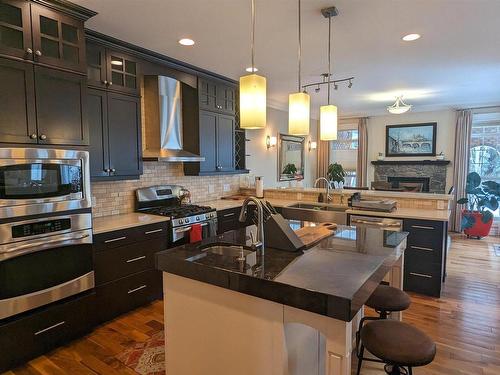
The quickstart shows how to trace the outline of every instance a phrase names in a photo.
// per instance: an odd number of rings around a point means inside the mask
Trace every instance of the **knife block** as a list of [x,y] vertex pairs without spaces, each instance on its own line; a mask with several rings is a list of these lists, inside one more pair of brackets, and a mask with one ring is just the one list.
[[289,225],[288,220],[284,219],[280,214],[272,214],[264,224],[265,240],[265,246],[276,249],[293,252],[297,251],[303,248],[305,245],[295,232]]

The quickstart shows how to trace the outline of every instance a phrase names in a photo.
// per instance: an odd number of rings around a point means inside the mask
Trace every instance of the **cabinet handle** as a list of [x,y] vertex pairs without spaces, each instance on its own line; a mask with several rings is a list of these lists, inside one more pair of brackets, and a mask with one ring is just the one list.
[[432,252],[435,250],[431,248],[430,248],[415,246],[409,246],[414,249],[428,251]]
[[158,233],[163,231],[163,229],[158,229],[154,230],[146,231],[145,234],[147,235],[155,233]]
[[425,278],[429,278],[429,279],[433,277],[430,275],[423,274],[419,273],[410,272],[409,274],[413,276],[421,277]]
[[115,168],[111,168],[111,170],[109,170],[113,173],[117,171],[116,170]]
[[115,238],[113,239],[105,240],[104,243],[110,243],[123,240],[127,238],[126,236],[122,236],[122,237]]
[[231,217],[235,215],[235,213],[227,213],[229,214],[224,214],[223,217]]
[[109,81],[107,84],[108,86],[112,86],[113,84],[113,82]]
[[29,136],[31,139],[37,139],[37,135],[38,134],[34,133]]
[[129,290],[127,293],[130,294],[134,293],[146,288],[148,286],[145,284],[141,286],[134,289]]
[[111,172],[112,171],[108,168],[103,170],[107,173]]
[[146,256],[141,256],[139,257],[138,257],[126,260],[126,263],[132,263],[137,261],[142,260],[146,258]]
[[42,57],[42,52],[40,50],[36,50],[35,53],[35,55],[40,57],[41,55]]
[[32,55],[33,54],[33,50],[31,48],[27,48],[26,51],[27,54]]
[[51,326],[44,329],[38,331],[33,334],[36,336],[37,336],[51,330],[63,325],[67,322],[64,321],[59,322]]
[[436,228],[428,226],[412,225],[412,228],[420,229],[433,230]]
[[108,82],[107,80],[103,80],[102,82],[105,86],[106,84],[107,86]]
[[40,137],[40,140],[46,140],[47,138],[48,137],[44,134],[40,135],[39,139]]

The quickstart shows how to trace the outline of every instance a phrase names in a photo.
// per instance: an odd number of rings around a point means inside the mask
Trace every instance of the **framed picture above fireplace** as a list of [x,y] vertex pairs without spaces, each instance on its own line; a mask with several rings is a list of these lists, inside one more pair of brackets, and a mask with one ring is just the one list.
[[386,157],[401,156],[436,156],[436,138],[437,122],[427,123],[393,125],[386,125]]

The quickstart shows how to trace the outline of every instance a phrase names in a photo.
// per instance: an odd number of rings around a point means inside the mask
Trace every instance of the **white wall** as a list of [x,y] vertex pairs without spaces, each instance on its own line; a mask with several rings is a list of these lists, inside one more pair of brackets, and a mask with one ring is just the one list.
[[[246,135],[250,140],[247,144],[247,153],[246,164],[250,172],[249,178],[256,176],[264,176],[264,187],[289,186],[296,186],[296,182],[278,182],[277,171],[278,158],[277,151],[278,147],[266,148],[266,139],[267,135],[278,137],[278,133],[288,133],[288,112],[268,107],[267,110],[267,124],[265,129],[259,130],[247,130]],[[316,177],[317,150],[308,151],[308,140],[317,141],[317,120],[311,119],[310,130],[310,136],[306,137],[305,154],[305,175],[302,184],[307,187],[311,187]]]
[[[376,160],[379,152],[382,152],[385,156],[385,129],[386,125],[404,124],[430,122],[437,122],[436,153],[443,152],[446,160],[450,160],[451,162],[447,170],[447,189],[452,185],[454,148],[455,138],[456,114],[455,110],[445,110],[441,111],[423,112],[415,113],[411,112],[407,114],[399,115],[394,115],[374,116],[369,118],[367,123],[368,135],[368,186],[374,178],[374,169],[371,161]],[[387,160],[412,160],[433,159],[433,157],[392,157]]]

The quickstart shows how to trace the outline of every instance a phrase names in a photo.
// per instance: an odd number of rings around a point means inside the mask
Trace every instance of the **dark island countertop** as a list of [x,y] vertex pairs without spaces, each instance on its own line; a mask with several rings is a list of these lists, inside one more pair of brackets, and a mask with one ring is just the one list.
[[[301,309],[349,322],[361,308],[376,287],[401,256],[406,246],[407,233],[360,227],[339,226],[334,233],[311,248],[303,251],[289,252],[268,248],[264,251],[264,259],[243,266],[234,259],[222,257],[202,250],[214,242],[238,245],[250,245],[250,232],[255,232],[255,227],[251,226],[204,240],[200,243],[183,245],[156,254],[156,265],[159,270]],[[313,223],[301,223],[301,225],[316,225]]]

